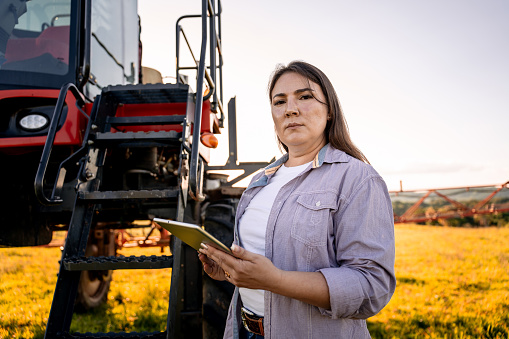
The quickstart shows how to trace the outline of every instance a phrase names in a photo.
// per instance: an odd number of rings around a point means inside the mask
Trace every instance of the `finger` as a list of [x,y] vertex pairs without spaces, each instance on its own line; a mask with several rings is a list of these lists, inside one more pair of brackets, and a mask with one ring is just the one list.
[[198,252],[198,259],[200,259],[200,261],[204,264],[211,264],[212,262],[212,260],[208,259],[210,258],[205,255],[205,254]]
[[241,259],[245,261],[254,261],[255,259],[258,255],[243,248],[237,245],[233,244],[231,247],[232,252],[235,258]]
[[245,260],[247,259],[246,256],[249,257],[249,254],[250,252],[241,247],[237,245],[233,244],[231,247],[232,252],[237,258]]
[[208,258],[203,254],[199,253],[199,258],[203,265],[203,269],[205,272],[207,274],[213,278],[217,280],[221,280],[222,276],[222,269],[213,261]]
[[213,247],[214,246],[209,246],[205,244],[201,244],[200,254],[201,253],[205,255],[216,263],[224,270],[231,269],[234,264],[236,259],[233,256],[226,253]]
[[204,264],[211,264],[214,262],[204,254],[203,253],[199,253],[198,256],[200,261]]
[[204,263],[203,268],[205,272],[206,273],[210,275],[213,274],[213,270],[214,271],[212,266],[208,264],[205,264]]
[[203,254],[200,253],[198,257],[202,264],[205,269],[205,266],[209,266],[209,267],[213,266],[214,262],[208,258],[208,257]]
[[204,270],[207,274],[211,274],[213,270],[211,264],[211,262],[208,258],[208,257],[201,253],[200,254],[199,252],[198,257],[202,264]]

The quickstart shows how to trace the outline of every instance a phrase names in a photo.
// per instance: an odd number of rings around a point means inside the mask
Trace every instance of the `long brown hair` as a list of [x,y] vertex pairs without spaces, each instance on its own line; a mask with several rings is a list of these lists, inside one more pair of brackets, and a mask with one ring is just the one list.
[[[332,84],[325,74],[318,68],[308,63],[301,61],[293,61],[286,66],[282,64],[277,65],[270,79],[268,87],[269,100],[271,100],[272,92],[276,83],[283,74],[290,72],[296,73],[304,77],[310,81],[319,85],[327,101],[321,103],[328,107],[328,112],[331,118],[327,123],[324,132],[327,142],[337,149],[343,151],[351,156],[369,164],[369,162],[365,156],[354,144],[351,140],[346,120],[345,120],[337,94]],[[279,145],[288,153],[288,147],[277,137]]]

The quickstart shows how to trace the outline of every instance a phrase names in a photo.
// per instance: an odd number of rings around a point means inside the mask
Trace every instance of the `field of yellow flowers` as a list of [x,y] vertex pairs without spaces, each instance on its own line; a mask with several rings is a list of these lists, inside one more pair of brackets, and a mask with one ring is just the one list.
[[[397,224],[396,229],[396,273],[398,285],[394,296],[389,304],[376,316],[368,319],[368,325],[373,338],[509,338],[509,227],[497,228],[456,228]],[[0,338],[42,338],[49,313],[61,253],[59,248],[39,248],[0,248]],[[156,331],[165,329],[171,269],[160,270],[118,271],[114,273],[107,304],[90,313],[74,315],[71,330],[81,332],[135,331]],[[161,253],[159,248],[131,248],[120,250],[121,255],[149,255]]]

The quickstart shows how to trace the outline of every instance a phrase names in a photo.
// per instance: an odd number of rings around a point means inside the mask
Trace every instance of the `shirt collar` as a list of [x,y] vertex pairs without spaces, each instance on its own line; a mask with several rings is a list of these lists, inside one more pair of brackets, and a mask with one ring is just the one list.
[[315,158],[313,162],[313,168],[318,168],[324,163],[348,163],[353,157],[342,151],[329,146],[327,143],[319,152]]
[[[324,162],[329,163],[341,162],[344,163],[349,162],[351,157],[344,152],[334,149],[327,144],[323,146],[313,160],[311,168],[315,169],[321,166]],[[287,161],[289,156],[286,152],[284,155],[264,169],[264,174],[259,178],[248,186],[248,189],[259,186],[264,186],[268,183],[268,179]]]
[[[285,153],[283,156],[273,163],[266,167],[264,171],[267,176],[272,174],[276,172],[288,159],[288,153]],[[326,145],[322,147],[315,157],[312,162],[312,168],[316,168],[321,166],[325,160],[328,148],[329,148],[327,143]]]

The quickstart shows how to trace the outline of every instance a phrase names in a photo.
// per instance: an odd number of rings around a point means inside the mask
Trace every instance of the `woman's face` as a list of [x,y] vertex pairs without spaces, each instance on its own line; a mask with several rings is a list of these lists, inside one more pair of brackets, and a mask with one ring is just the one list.
[[328,118],[328,107],[320,102],[326,102],[325,97],[319,85],[310,81],[305,77],[299,74],[292,72],[287,72],[278,79],[271,93],[271,107],[272,115],[278,137],[288,148],[290,153],[293,151],[302,152],[315,150],[323,147],[326,143],[326,138],[324,133]]

